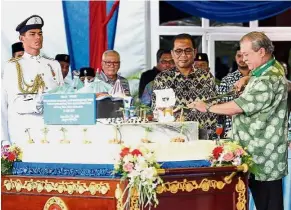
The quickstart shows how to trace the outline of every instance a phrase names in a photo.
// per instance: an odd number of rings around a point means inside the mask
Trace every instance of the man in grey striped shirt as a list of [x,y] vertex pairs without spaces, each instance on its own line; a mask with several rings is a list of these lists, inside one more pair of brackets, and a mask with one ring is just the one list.
[[122,86],[126,95],[130,96],[130,91],[129,84],[127,79],[117,74],[118,71],[120,67],[120,56],[118,52],[114,50],[108,50],[104,52],[102,56],[102,68],[101,72],[97,75],[96,76],[101,80],[111,85],[112,86],[114,86],[115,82],[119,79]]

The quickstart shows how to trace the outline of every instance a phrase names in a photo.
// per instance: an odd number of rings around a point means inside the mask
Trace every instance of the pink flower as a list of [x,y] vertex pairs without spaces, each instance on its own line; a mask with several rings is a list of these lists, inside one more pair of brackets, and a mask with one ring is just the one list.
[[226,161],[230,161],[234,159],[234,156],[232,152],[229,152],[223,155],[223,160]]
[[123,165],[123,170],[126,172],[131,172],[132,171],[134,166],[133,163],[129,162]]
[[240,148],[235,150],[235,154],[236,156],[240,156],[244,154],[244,150]]
[[2,146],[1,149],[1,154],[4,155],[2,154],[7,154],[9,151],[9,145],[4,145],[6,146]]

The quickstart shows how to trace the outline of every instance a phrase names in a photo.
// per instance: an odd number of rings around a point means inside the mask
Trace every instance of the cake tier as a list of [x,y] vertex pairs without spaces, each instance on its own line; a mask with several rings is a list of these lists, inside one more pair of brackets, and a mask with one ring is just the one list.
[[[113,164],[115,159],[119,154],[121,148],[121,144],[110,144],[106,143],[94,144],[72,144],[60,144],[57,146],[53,144],[26,144],[23,148],[23,162],[57,163],[77,163],[100,164]],[[142,144],[143,146],[155,151],[156,155],[158,161],[171,161],[194,160],[207,160],[216,144],[212,141],[206,140],[199,140],[197,141],[186,142],[182,143],[178,142],[153,143]],[[142,143],[132,143],[130,144],[126,144],[135,147]]]
[[[161,123],[139,123],[115,125],[99,123],[95,125],[48,125],[44,127],[43,125],[35,125],[29,129],[30,136],[36,144],[41,144],[45,140],[53,144],[58,145],[62,142],[70,141],[71,144],[82,144],[87,141],[97,145],[102,144],[102,145],[113,141],[122,141],[129,145],[138,142],[142,142],[167,143],[179,138],[183,139],[185,142],[190,141],[198,140],[198,122],[183,122]],[[18,145],[22,147],[28,143],[28,133],[23,132],[20,136],[21,142],[17,142]],[[45,127],[46,132],[43,131]]]

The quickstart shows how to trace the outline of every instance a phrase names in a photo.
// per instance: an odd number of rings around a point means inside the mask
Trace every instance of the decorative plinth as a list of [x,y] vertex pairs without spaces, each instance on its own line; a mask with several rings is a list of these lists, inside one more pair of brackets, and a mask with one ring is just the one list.
[[[101,210],[123,210],[124,197],[123,192],[126,186],[126,182],[122,182],[117,178],[99,178],[81,177],[77,178],[67,177],[37,176],[2,176],[2,184],[1,188],[2,204],[2,209],[22,209],[47,210],[55,209],[60,210],[96,209]],[[164,169],[160,171],[164,184],[157,187],[159,203],[156,210],[188,210],[190,206],[195,206],[195,210],[248,210],[247,173],[239,172],[232,176],[232,174],[238,170],[234,167],[230,167],[212,168],[207,167],[203,168],[180,168]],[[137,191],[131,194],[130,210],[139,210]]]

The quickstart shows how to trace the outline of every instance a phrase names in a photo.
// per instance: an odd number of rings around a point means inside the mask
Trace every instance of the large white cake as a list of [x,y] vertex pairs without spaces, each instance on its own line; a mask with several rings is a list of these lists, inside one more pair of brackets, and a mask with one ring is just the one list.
[[[30,162],[53,163],[77,163],[100,164],[113,164],[115,159],[119,153],[121,148],[121,144],[111,144],[107,143],[93,144],[76,144],[73,143],[69,144],[60,144],[57,146],[53,144],[26,144],[23,148],[23,162]],[[142,144],[142,146],[149,148],[155,152],[158,161],[174,161],[197,160],[203,160],[208,159],[215,145],[214,141],[206,140],[196,140],[198,141],[184,142],[183,143],[177,142],[151,143]],[[131,144],[132,147],[138,146],[140,143],[136,144]]]
[[[107,125],[100,123],[91,126],[79,125],[46,125],[46,134],[39,127],[30,128],[29,133],[34,143],[28,143],[28,140],[24,140],[20,146],[23,150],[23,162],[30,162],[53,163],[80,163],[109,164],[114,163],[114,159],[119,153],[121,148],[121,144],[115,144],[121,141],[125,145],[135,147],[141,144],[155,151],[158,161],[170,161],[199,160],[208,159],[211,152],[214,147],[214,141],[208,141],[198,140],[198,122],[173,122],[169,123],[146,123],[113,125]],[[47,140],[47,143],[44,143],[43,139]],[[174,142],[181,140],[185,142]]]
[[[40,143],[44,136],[43,129],[47,128],[48,132],[46,135],[48,141],[52,144],[58,144],[60,140],[64,138],[64,132],[61,131],[61,129],[66,129],[65,135],[66,139],[73,143],[81,143],[84,138],[86,138],[96,144],[108,142],[111,139],[117,138],[127,142],[129,144],[134,143],[143,139],[146,134],[150,141],[157,143],[161,143],[168,142],[172,139],[178,136],[183,136],[186,141],[191,141],[198,140],[198,122],[182,122],[159,123],[155,122],[151,123],[125,123],[120,125],[106,124],[98,122],[94,125],[49,125],[43,126],[34,125],[29,131],[31,137],[35,143]],[[23,132],[22,137],[23,141],[18,143],[25,144],[28,142],[24,140],[28,138],[28,134]],[[146,130],[149,131],[145,134]],[[86,129],[86,132],[83,131]]]

